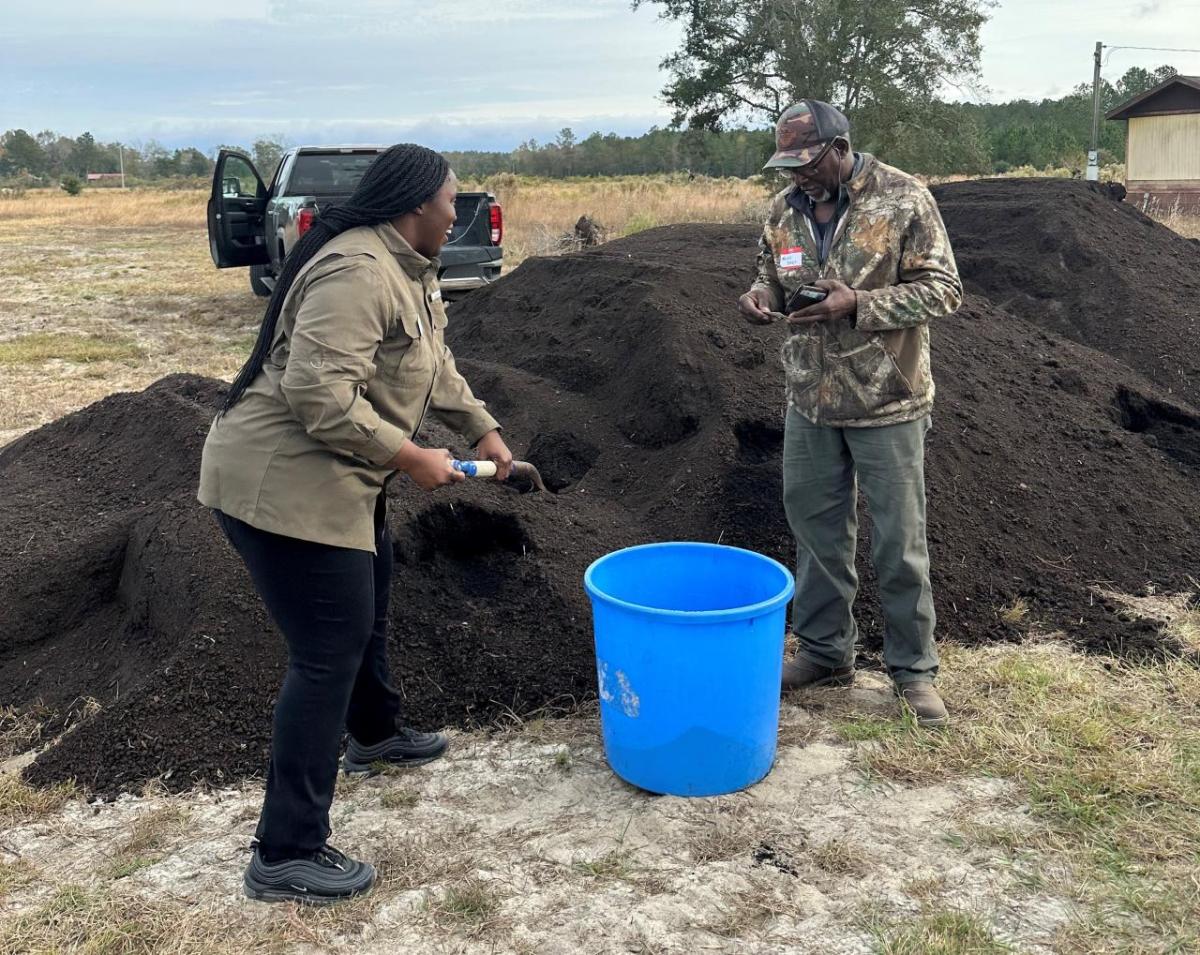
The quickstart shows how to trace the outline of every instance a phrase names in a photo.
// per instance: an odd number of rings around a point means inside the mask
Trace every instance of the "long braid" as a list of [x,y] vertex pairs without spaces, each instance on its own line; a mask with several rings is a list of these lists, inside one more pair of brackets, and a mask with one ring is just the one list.
[[256,341],[250,356],[234,380],[221,410],[222,414],[231,409],[261,370],[272,345],[279,316],[296,276],[327,242],[342,231],[359,226],[375,224],[393,219],[420,206],[437,194],[449,175],[449,165],[441,155],[427,148],[413,144],[400,144],[388,148],[372,162],[353,193],[346,202],[325,208],[309,230],[287,256],[268,303]]

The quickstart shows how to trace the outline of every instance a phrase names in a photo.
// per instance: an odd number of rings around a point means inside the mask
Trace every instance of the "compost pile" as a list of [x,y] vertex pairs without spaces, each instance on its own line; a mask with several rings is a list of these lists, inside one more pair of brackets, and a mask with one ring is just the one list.
[[[783,389],[777,354],[784,330],[745,325],[733,304],[751,280],[756,227],[687,225],[655,229],[578,254],[536,259],[454,307],[449,335],[460,366],[506,427],[513,450],[539,465],[554,495],[524,494],[480,481],[426,495],[400,479],[388,491],[396,562],[393,590],[393,665],[411,723],[470,725],[590,697],[595,691],[589,610],[580,581],[588,562],[617,547],[674,537],[748,546],[790,563],[792,545],[779,502]],[[938,395],[928,452],[929,534],[941,639],[966,643],[1021,638],[1027,623],[1061,629],[1079,646],[1136,656],[1178,652],[1153,624],[1129,619],[1103,592],[1189,591],[1200,556],[1200,426],[1195,349],[1200,248],[1081,183],[990,181],[948,185],[937,190],[970,295],[959,313],[934,327],[934,367]],[[26,770],[37,783],[73,777],[100,794],[111,794],[162,776],[172,788],[263,773],[273,701],[282,675],[283,651],[238,560],[194,495],[200,448],[224,384],[177,375],[136,394],[114,395],[0,449],[0,702],[44,714],[46,737],[73,726]],[[861,540],[863,663],[876,661],[882,626],[868,560],[870,520],[862,521]],[[1001,612],[1020,598],[1030,607],[1025,624],[1006,623]],[[455,438],[434,424],[423,440],[453,447]]]

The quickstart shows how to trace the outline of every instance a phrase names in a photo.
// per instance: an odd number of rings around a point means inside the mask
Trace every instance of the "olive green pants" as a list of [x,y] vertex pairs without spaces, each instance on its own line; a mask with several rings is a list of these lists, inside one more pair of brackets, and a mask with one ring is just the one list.
[[802,658],[829,668],[853,665],[858,631],[852,609],[858,586],[855,559],[857,528],[857,486],[860,482],[872,517],[871,549],[885,624],[884,661],[894,682],[933,681],[938,671],[938,658],[934,638],[935,620],[926,537],[926,503],[924,483],[924,438],[931,425],[929,416],[899,425],[861,428],[836,428],[815,425],[791,408],[786,419],[783,458],[783,480],[785,513],[797,543],[796,589],[791,620]]

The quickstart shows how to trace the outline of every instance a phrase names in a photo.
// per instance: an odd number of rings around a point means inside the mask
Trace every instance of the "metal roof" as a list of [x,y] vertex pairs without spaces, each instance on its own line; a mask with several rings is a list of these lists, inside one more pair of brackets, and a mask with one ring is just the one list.
[[1128,119],[1131,112],[1138,106],[1159,94],[1166,89],[1176,84],[1184,85],[1200,92],[1200,76],[1175,75],[1154,87],[1129,99],[1111,110],[1105,115],[1108,120],[1121,120]]

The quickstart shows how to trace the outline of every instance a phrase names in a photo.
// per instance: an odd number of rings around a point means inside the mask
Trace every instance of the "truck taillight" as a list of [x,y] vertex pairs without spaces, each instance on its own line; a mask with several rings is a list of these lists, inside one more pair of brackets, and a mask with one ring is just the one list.
[[296,221],[298,237],[303,237],[312,226],[315,219],[315,210],[311,208],[303,208],[297,211]]
[[503,235],[503,218],[502,207],[497,203],[493,203],[490,208],[490,219],[491,243],[497,246],[501,244]]

